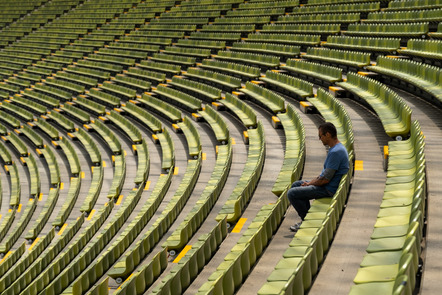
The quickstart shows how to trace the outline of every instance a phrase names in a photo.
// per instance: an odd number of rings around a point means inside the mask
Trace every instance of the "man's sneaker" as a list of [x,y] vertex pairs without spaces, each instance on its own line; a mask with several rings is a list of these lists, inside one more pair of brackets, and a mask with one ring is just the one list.
[[294,232],[297,232],[299,230],[302,223],[303,222],[299,222],[292,226],[290,226],[290,230]]

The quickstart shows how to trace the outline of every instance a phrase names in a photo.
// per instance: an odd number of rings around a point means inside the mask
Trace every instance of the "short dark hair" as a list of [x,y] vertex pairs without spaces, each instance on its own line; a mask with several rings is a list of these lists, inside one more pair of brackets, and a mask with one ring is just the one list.
[[326,123],[322,123],[318,128],[322,134],[323,135],[327,134],[325,133],[330,133],[331,137],[333,138],[337,138],[337,132],[336,128],[333,123],[329,122],[324,122]]

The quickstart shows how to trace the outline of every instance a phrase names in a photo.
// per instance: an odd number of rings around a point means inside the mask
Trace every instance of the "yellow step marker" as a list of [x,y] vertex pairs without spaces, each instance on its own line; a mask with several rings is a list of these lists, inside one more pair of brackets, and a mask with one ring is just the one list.
[[117,200],[117,201],[115,205],[120,205],[124,197],[123,195],[120,195]]
[[13,251],[8,251],[6,255],[4,256],[2,260],[0,260],[0,264],[3,263],[3,262],[7,257],[13,253]]
[[91,166],[91,171],[93,174],[94,168],[94,166]]
[[243,227],[245,223],[247,220],[247,218],[240,218],[236,225],[235,226],[232,231],[232,233],[239,233]]
[[2,214],[0,214],[0,221],[2,217]]
[[202,153],[202,160],[206,160],[206,153]]
[[61,236],[62,234],[66,228],[68,224],[66,222],[61,228],[57,234],[57,235]]
[[[130,278],[135,274],[134,273],[130,274],[130,275],[123,283],[130,280]],[[117,288],[120,289],[121,289],[121,287]],[[111,289],[110,287],[109,290]]]
[[359,160],[356,160],[355,163],[355,170],[362,171],[363,169],[363,161]]
[[180,253],[175,259],[173,262],[174,263],[178,263],[185,255],[192,247],[191,245],[186,245],[182,251]]
[[152,181],[147,181],[145,185],[144,191],[145,189],[145,191],[149,190],[151,182]]
[[40,193],[38,200],[41,201],[42,201],[43,197],[43,193]]
[[106,162],[104,160],[102,163],[103,168],[104,167],[106,167]]
[[249,138],[248,131],[246,130],[244,131],[243,132],[243,139],[245,144],[248,144],[249,142]]
[[17,212],[21,212],[22,204],[19,204],[17,211]]
[[177,175],[179,172],[179,167],[174,167],[174,173],[172,174]]
[[232,136],[231,140],[231,144],[234,145],[236,144],[236,142],[234,138]]
[[62,181],[60,184],[60,190],[63,190],[64,188],[64,184]]
[[85,174],[83,170],[80,174],[80,176],[83,180],[85,178]]
[[387,159],[389,154],[389,150],[388,145],[385,145],[383,151],[384,155],[384,159]]
[[94,208],[90,213],[86,220],[90,221],[95,213],[96,211]]
[[29,251],[33,250],[32,249],[35,245],[40,239],[41,238],[37,237],[27,250]]

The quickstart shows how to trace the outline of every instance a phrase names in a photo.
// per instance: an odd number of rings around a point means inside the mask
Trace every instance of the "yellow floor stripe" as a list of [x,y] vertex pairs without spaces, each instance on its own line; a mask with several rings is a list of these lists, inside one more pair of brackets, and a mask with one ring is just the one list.
[[90,213],[88,217],[87,216],[87,220],[91,220],[93,216],[94,215],[96,210],[94,208]]
[[20,212],[22,207],[22,204],[19,204],[17,211],[18,212]]
[[84,179],[85,178],[85,174],[82,170],[81,174],[81,178]]
[[0,262],[0,264],[3,263],[3,262],[7,257],[13,253],[13,251],[8,251],[7,253]]
[[247,220],[247,218],[240,218],[239,220],[232,231],[232,233],[239,233]]
[[114,205],[120,205],[124,197],[123,195],[120,195],[118,199],[117,200],[116,204]]
[[67,223],[65,223],[61,228],[59,231],[57,235],[60,235],[58,236],[62,235],[62,234],[66,228],[67,227]]
[[62,181],[60,184],[60,190],[63,190],[64,188],[64,184]]
[[0,220],[2,218],[2,214],[0,214]]
[[231,140],[231,144],[234,145],[236,144],[236,142],[234,138],[232,136]]
[[106,167],[106,162],[104,160],[102,163],[103,168],[104,167]]
[[43,197],[43,193],[40,193],[38,200],[41,201],[42,201]]
[[363,161],[359,160],[356,160],[355,163],[355,168],[353,169],[360,171],[364,170],[363,169]]
[[175,167],[174,170],[174,175],[177,175],[179,172],[179,167]]
[[180,253],[175,259],[173,262],[174,263],[178,263],[185,255],[191,248],[193,246],[189,245],[186,245],[182,251]]
[[145,185],[144,191],[145,189],[145,191],[149,190],[151,182],[152,181],[147,181]]
[[202,160],[206,160],[206,153],[202,153]]
[[28,251],[31,251],[32,249],[35,245],[40,239],[41,238],[37,237],[28,249]]

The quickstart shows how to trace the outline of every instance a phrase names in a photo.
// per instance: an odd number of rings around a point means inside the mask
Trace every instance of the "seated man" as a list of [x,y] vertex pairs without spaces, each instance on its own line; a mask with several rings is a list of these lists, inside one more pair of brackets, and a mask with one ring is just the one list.
[[[321,174],[316,178],[310,181],[300,180],[293,183],[287,194],[288,199],[303,221],[310,207],[310,200],[313,199],[328,197],[332,197],[338,188],[341,177],[347,173],[349,168],[349,162],[347,150],[339,140],[338,141],[336,127],[331,123],[327,122],[320,125],[318,129],[319,133],[319,138],[325,146],[330,146]],[[289,228],[293,231],[298,231],[302,221]]]

